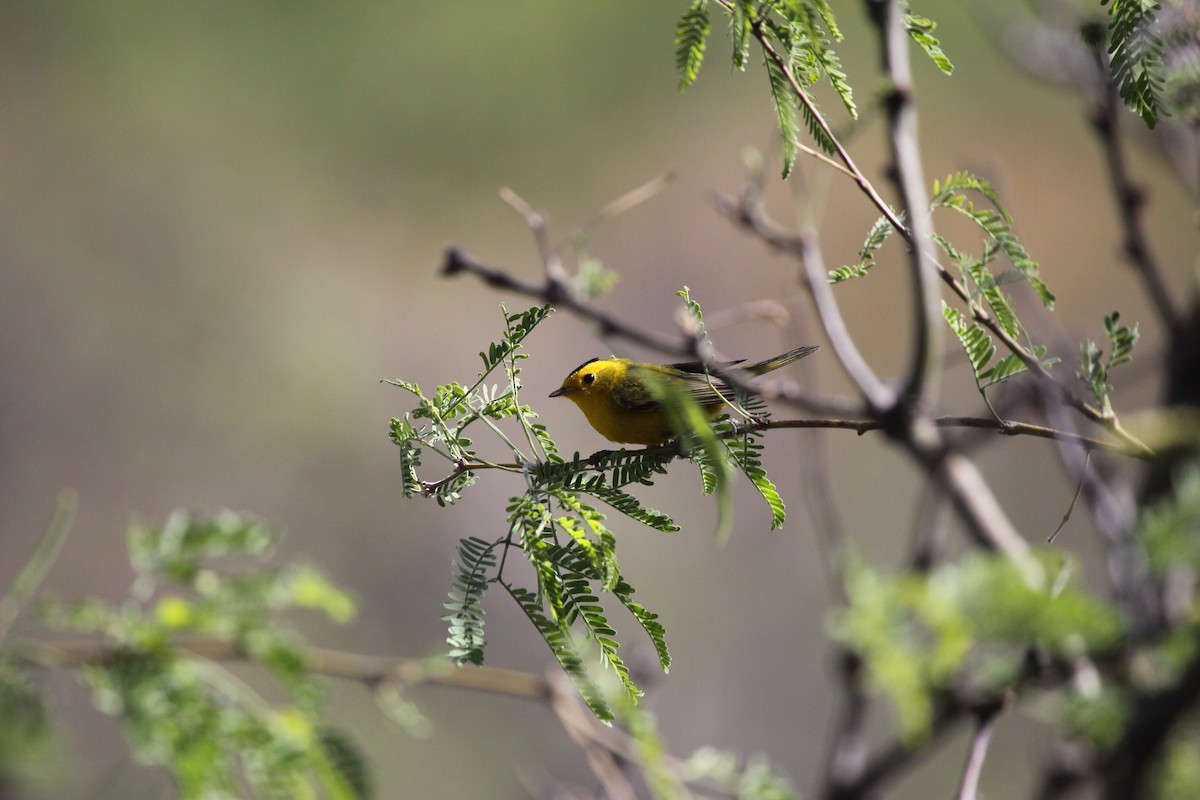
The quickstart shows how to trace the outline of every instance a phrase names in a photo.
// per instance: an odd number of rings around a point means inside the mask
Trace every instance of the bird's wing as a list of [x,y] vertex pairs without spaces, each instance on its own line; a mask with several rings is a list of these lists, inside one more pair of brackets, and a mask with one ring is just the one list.
[[[669,365],[666,370],[652,370],[640,369],[639,380],[632,382],[613,397],[613,402],[624,409],[632,411],[648,411],[660,408],[661,404],[650,389],[650,382],[656,378],[677,383],[701,406],[711,406],[721,402],[721,398],[732,399],[735,390],[715,376],[705,375],[701,361],[694,364]],[[695,366],[694,370],[681,368]]]
[[[682,372],[703,375],[705,371],[704,363],[699,361],[677,363],[668,365],[669,367]],[[745,362],[745,358],[733,361],[725,362],[717,362],[715,366],[720,369],[726,370]]]
[[619,408],[630,411],[649,411],[659,408],[660,404],[653,394],[644,376],[648,371],[638,367],[629,368],[633,374],[629,376],[632,380],[626,380],[619,390],[611,395],[611,402]]

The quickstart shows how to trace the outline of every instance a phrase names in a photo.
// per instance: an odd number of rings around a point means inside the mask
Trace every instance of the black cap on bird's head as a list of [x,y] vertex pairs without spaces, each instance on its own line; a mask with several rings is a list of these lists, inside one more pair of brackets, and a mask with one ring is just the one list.
[[570,372],[562,385],[548,395],[552,398],[566,395],[575,390],[573,385],[571,379],[588,365],[600,360],[597,356],[586,361]]

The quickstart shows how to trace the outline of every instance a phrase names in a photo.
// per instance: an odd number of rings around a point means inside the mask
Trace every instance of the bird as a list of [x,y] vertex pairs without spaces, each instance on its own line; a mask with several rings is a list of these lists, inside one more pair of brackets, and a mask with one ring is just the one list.
[[[569,373],[559,388],[550,393],[549,397],[567,397],[579,407],[592,427],[610,441],[623,444],[658,445],[676,438],[678,434],[652,385],[656,379],[687,392],[711,420],[734,402],[735,388],[719,377],[706,371],[704,361],[664,364],[643,363],[613,356],[607,359],[591,358]],[[757,377],[818,351],[819,346],[804,346],[739,369]],[[730,370],[744,363],[744,359],[714,365],[717,372]]]

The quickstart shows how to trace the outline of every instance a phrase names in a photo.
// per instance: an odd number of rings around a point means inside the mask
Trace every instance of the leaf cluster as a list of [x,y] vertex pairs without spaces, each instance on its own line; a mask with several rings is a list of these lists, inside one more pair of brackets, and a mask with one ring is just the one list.
[[[606,524],[606,515],[584,498],[589,496],[628,517],[663,532],[679,530],[669,516],[646,506],[622,487],[632,484],[651,485],[655,475],[664,472],[668,455],[638,456],[621,451],[584,462],[578,455],[566,462],[534,411],[519,401],[522,342],[552,310],[544,306],[505,316],[505,335],[480,354],[485,368],[471,385],[447,384],[428,397],[413,384],[401,380],[389,381],[416,397],[419,408],[391,422],[391,437],[400,448],[406,495],[431,496],[441,504],[452,502],[474,481],[477,469],[496,468],[523,475],[526,492],[509,500],[506,534],[493,540],[471,535],[460,540],[447,607],[449,656],[455,664],[483,664],[485,647],[483,598],[490,587],[500,583],[541,635],[591,707],[601,719],[612,719],[613,711],[589,675],[578,639],[584,641],[619,678],[631,698],[640,694],[619,654],[617,634],[599,594],[610,595],[648,635],[665,670],[671,664],[664,631],[655,614],[633,600],[634,588],[622,578],[616,556],[616,537]],[[482,460],[464,431],[479,422],[504,442],[516,461],[503,465]],[[426,449],[453,463],[451,474],[438,481],[422,481],[416,473]],[[505,575],[508,557],[518,551],[532,567],[537,585],[526,589]],[[500,428],[499,422],[514,418],[524,435],[524,447]],[[491,373],[503,368],[506,380],[503,389],[486,383]],[[430,420],[418,428],[412,420]]]
[[1155,127],[1161,115],[1165,114],[1163,98],[1164,84],[1163,42],[1158,29],[1157,15],[1162,10],[1157,0],[1102,0],[1102,5],[1107,6],[1109,15],[1108,34],[1108,50],[1111,70],[1120,95],[1129,109],[1140,117],[1151,128]]
[[1103,324],[1110,345],[1109,354],[1105,356],[1099,345],[1090,340],[1086,341],[1081,348],[1080,364],[1077,375],[1090,389],[1105,414],[1112,416],[1111,396],[1114,387],[1107,382],[1112,369],[1131,360],[1133,348],[1141,336],[1136,322],[1131,328],[1120,322],[1120,313],[1115,311],[1105,317]]
[[[168,768],[184,798],[287,797],[312,796],[321,791],[333,799],[369,797],[370,781],[365,761],[348,735],[324,722],[321,710],[323,692],[308,670],[305,642],[278,615],[293,609],[315,610],[340,623],[354,615],[354,602],[310,566],[271,567],[266,562],[276,536],[263,522],[229,512],[206,516],[179,512],[160,526],[131,522],[126,537],[136,577],[131,598],[117,607],[90,600],[72,604],[44,603],[42,617],[55,630],[93,635],[114,655],[86,666],[80,674],[100,709],[119,718],[139,759]],[[273,677],[285,700],[271,703],[214,662],[192,656],[176,642],[200,639],[228,643]],[[232,560],[218,568],[213,559]]]
[[[1048,587],[1031,586],[1026,576],[1003,556],[979,554],[958,563],[944,565],[929,574],[883,575],[854,560],[848,570],[848,605],[834,620],[834,635],[864,660],[873,688],[891,700],[903,738],[913,743],[929,734],[938,699],[950,689],[992,695],[1018,682],[1028,653],[1033,648],[1047,657],[1083,657],[1111,646],[1124,632],[1121,617],[1111,605],[1092,597],[1063,579]],[[1054,556],[1046,555],[1046,566],[1052,566]]]
[[[505,534],[494,538],[472,535],[460,539],[447,603],[449,657],[456,665],[483,664],[486,649],[484,598],[491,586],[500,585],[521,609],[599,718],[612,720],[615,710],[589,672],[586,655],[593,652],[617,679],[630,703],[641,694],[622,657],[612,609],[622,607],[652,644],[664,671],[671,665],[664,629],[656,614],[633,599],[635,590],[622,574],[617,558],[617,539],[597,501],[611,511],[666,534],[680,530],[669,515],[645,505],[628,489],[651,485],[678,453],[669,447],[602,452],[583,460],[578,453],[566,461],[532,409],[520,402],[519,360],[526,357],[521,343],[550,312],[547,306],[516,314],[505,312],[506,334],[481,354],[485,369],[469,387],[454,383],[439,387],[431,398],[407,380],[388,381],[415,396],[419,407],[390,424],[391,439],[400,447],[405,495],[421,494],[444,504],[455,500],[481,469],[499,469],[523,476],[524,491],[507,502]],[[762,494],[772,512],[772,528],[784,523],[784,504],[762,465],[762,446],[756,436],[725,420],[714,429],[695,401],[668,385],[653,387],[681,435],[679,446],[700,469],[704,490],[718,493],[722,532],[728,529],[728,486],[734,469],[740,469]],[[463,431],[476,422],[485,426],[507,446],[515,461],[503,464],[482,460]],[[433,481],[422,480],[417,472],[427,451],[453,464],[447,477]],[[699,343],[706,339],[700,307],[684,289],[681,294]],[[509,559],[517,557],[531,566],[534,583],[524,587],[515,579]],[[731,410],[743,416],[762,411],[758,398],[745,397],[743,409],[731,404]],[[489,373],[503,368],[507,382],[489,389]],[[509,435],[499,425],[515,421],[525,437]]]
[[798,800],[801,796],[788,779],[774,768],[765,757],[752,757],[741,764],[734,754],[711,747],[704,747],[692,754],[684,763],[682,769],[684,775],[689,781],[708,784],[727,794],[740,800]]
[[[675,53],[681,91],[696,82],[712,30],[709,6],[715,6],[727,19],[733,69],[743,71],[749,61],[752,41],[758,44],[783,145],[783,178],[789,177],[800,149],[801,121],[817,147],[832,156],[838,150],[831,132],[819,111],[811,90],[824,79],[852,119],[859,117],[852,88],[833,44],[844,39],[828,0],[692,0],[676,27]],[[937,24],[923,17],[906,13],[905,26],[908,33],[943,73],[950,74],[954,69],[933,33]]]

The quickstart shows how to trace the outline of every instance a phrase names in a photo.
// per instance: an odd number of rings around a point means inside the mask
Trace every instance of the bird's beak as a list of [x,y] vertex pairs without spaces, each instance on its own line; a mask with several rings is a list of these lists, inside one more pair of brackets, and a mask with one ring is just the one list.
[[568,391],[566,387],[560,387],[549,394],[548,397],[552,398],[561,396],[565,395]]

